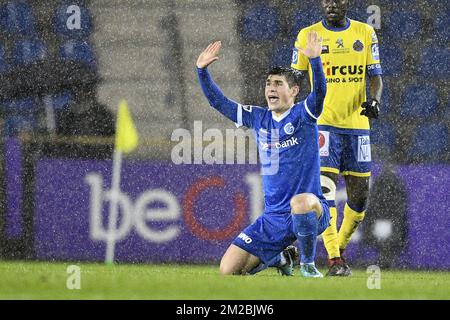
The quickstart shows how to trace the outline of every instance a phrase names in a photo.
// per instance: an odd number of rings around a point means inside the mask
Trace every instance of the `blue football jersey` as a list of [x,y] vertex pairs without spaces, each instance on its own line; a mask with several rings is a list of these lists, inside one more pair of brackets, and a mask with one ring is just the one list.
[[293,196],[302,193],[313,193],[320,199],[324,199],[321,189],[320,180],[320,164],[317,119],[308,109],[307,100],[298,103],[279,117],[273,115],[271,111],[263,107],[238,105],[237,116],[237,125],[254,129],[261,163],[261,173],[263,177],[263,187],[265,198],[265,213],[273,213],[290,212],[290,201]]
[[274,116],[269,109],[256,106],[242,105],[227,98],[214,82],[206,68],[197,68],[198,77],[203,91],[211,106],[238,125],[254,129],[261,162],[261,172],[263,176],[263,187],[265,199],[265,213],[291,213],[290,201],[293,196],[302,193],[312,193],[320,199],[325,200],[321,191],[320,180],[320,165],[317,120],[323,110],[323,103],[326,93],[326,82],[320,57],[309,59],[312,70],[312,91],[305,100],[294,105],[280,116]]

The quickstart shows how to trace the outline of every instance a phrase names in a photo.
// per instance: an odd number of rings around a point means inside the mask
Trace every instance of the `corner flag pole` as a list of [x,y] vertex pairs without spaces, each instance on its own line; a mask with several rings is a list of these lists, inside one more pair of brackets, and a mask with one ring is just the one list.
[[118,216],[118,199],[120,192],[120,182],[121,172],[122,156],[122,152],[116,148],[114,151],[113,162],[112,183],[110,191],[110,199],[109,214],[107,238],[105,263],[112,264],[114,261],[115,244],[116,240],[115,238],[117,229],[116,227]]
[[130,152],[135,149],[138,143],[138,135],[129,111],[127,102],[123,99],[119,105],[116,124],[116,135],[113,162],[112,182],[110,192],[110,199],[109,214],[107,238],[106,249],[105,263],[110,264],[114,263],[114,257],[116,240],[117,223],[119,211],[118,205],[118,201],[120,194],[120,183],[122,159],[122,154]]

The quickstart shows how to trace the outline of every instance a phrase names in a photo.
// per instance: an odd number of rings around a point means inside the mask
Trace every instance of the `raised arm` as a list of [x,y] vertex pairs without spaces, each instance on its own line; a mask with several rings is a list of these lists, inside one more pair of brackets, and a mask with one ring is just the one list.
[[312,73],[312,89],[306,100],[307,107],[312,116],[317,119],[322,112],[323,108],[323,104],[326,94],[326,81],[325,76],[323,71],[322,62],[320,56],[322,49],[322,38],[319,37],[317,32],[313,31],[308,34],[308,39],[307,43],[306,48],[298,48],[299,51],[308,58],[311,65]]
[[221,46],[221,41],[217,41],[210,44],[199,56],[197,62],[197,72],[200,84],[203,91],[211,106],[228,118],[236,123],[238,122],[238,104],[226,97],[212,79],[207,69],[209,65],[219,59],[218,56]]

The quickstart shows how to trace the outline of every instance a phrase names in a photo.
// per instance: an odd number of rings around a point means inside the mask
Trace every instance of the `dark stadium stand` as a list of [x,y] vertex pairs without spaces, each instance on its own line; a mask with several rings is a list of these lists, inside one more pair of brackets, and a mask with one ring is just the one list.
[[384,48],[384,47],[380,49],[380,54],[383,58],[383,61],[390,61],[390,63],[382,64],[383,70],[383,75],[386,76],[397,76],[397,77],[401,75],[404,67],[405,61],[404,53],[401,49],[396,46],[389,46]]
[[395,129],[393,125],[387,122],[372,122],[371,142],[376,146],[386,148],[390,152],[394,151],[397,145],[397,141]]
[[4,5],[0,9],[0,25],[3,30],[8,34],[12,36],[22,35],[23,36],[31,36],[36,34],[36,24],[32,9],[29,3],[25,1],[11,1]]
[[391,38],[395,41],[410,41],[418,38],[423,30],[422,26],[420,13],[412,11],[408,10],[409,11],[394,11],[385,15],[386,19],[384,25],[385,31],[384,35]]
[[301,29],[319,21],[320,21],[321,11],[317,6],[313,6],[315,7],[306,8],[297,11],[293,11],[292,20],[292,25],[290,29],[290,37],[295,39],[298,33]]
[[28,132],[31,132],[37,129],[37,119],[36,115],[39,108],[34,98],[29,97],[29,98],[22,99],[4,103],[3,106],[3,112],[8,115],[5,121],[5,136],[16,136],[19,132],[24,130]]
[[78,61],[96,70],[97,65],[95,55],[91,46],[87,41],[68,40],[64,44],[60,46],[60,56],[64,59],[72,60],[74,61]]
[[1,43],[0,45],[0,74],[9,71],[10,67],[9,63],[8,63],[4,46]]
[[280,43],[275,44],[272,54],[271,61],[271,66],[290,66],[290,63],[292,55],[293,46],[282,42]]
[[[371,122],[373,128],[372,137],[375,148],[379,147],[393,151],[393,160],[400,163],[416,162],[421,159],[425,162],[429,162],[441,153],[448,154],[450,150],[448,135],[450,124],[449,91],[446,87],[445,82],[450,71],[450,51],[449,47],[450,31],[450,5],[449,1],[427,0],[401,0],[397,1],[383,0],[354,0],[348,14],[350,18],[366,22],[373,12],[372,4],[379,7],[381,15],[380,28],[375,26],[380,43],[380,50],[385,88],[382,99],[381,120]],[[276,3],[276,9],[269,9],[274,12],[278,9],[279,19],[271,19],[269,36],[261,25],[265,23],[257,19],[248,17],[260,17],[256,14],[247,14],[257,11],[265,12],[260,1],[236,1],[245,13],[242,17],[246,32],[241,32],[241,55],[243,59],[259,50],[260,58],[247,61],[241,71],[249,78],[255,73],[264,72],[267,68],[267,62],[271,65],[289,65],[291,56],[289,52],[300,29],[321,20],[322,14],[319,4],[315,1],[284,0]],[[263,44],[258,47],[249,45],[251,41],[256,41],[258,37]],[[256,101],[261,91],[254,91],[254,97],[247,97],[251,101]],[[441,156],[441,161],[450,161],[450,156]],[[255,30],[252,37],[248,36],[248,30]],[[278,36],[271,31],[279,30]],[[433,129],[434,124],[439,130]],[[438,139],[438,132],[442,133]],[[279,20],[279,25],[274,24]]]
[[399,111],[401,116],[406,117],[412,117],[417,119],[424,118],[428,118],[436,114],[438,103],[438,94],[437,90],[433,84],[428,84],[424,83],[422,84],[413,84],[408,86],[404,89],[400,103]]
[[13,51],[13,61],[16,66],[27,65],[38,61],[43,60],[47,57],[48,50],[46,46],[42,40],[36,39],[30,40],[18,40],[15,45]]
[[450,69],[448,61],[450,61],[450,48],[440,45],[434,45],[425,49],[420,53],[418,69],[418,74],[431,80],[438,78],[441,79],[447,79]]
[[32,132],[38,129],[36,118],[32,115],[18,115],[16,116],[11,116],[6,119],[5,124],[5,136],[17,136],[21,132]]
[[54,96],[53,94],[52,99],[52,105],[55,110],[60,110],[69,108],[71,103],[74,99],[73,95],[70,91],[66,91]]
[[45,3],[21,0],[0,1],[0,75],[4,84],[0,91],[0,101],[2,117],[4,121],[4,136],[16,136],[22,131],[44,133],[54,133],[58,125],[55,121],[60,121],[61,117],[74,103],[74,92],[81,96],[85,94],[86,90],[95,90],[96,85],[97,61],[95,53],[90,43],[90,37],[93,31],[92,18],[85,1],[81,0],[68,1],[64,0],[52,0]]
[[258,6],[252,7],[246,12],[244,16],[243,25],[242,38],[248,41],[264,41],[275,40],[279,34],[280,28],[279,13],[277,9],[273,7],[269,7],[263,4],[259,4]]
[[440,12],[438,13],[434,21],[434,32],[437,39],[437,40],[442,41],[449,41],[450,39],[450,10],[446,10],[448,11]]
[[444,161],[446,157],[446,153],[448,152],[449,138],[448,126],[444,123],[440,122],[434,122],[422,121],[417,127],[416,131],[412,139],[412,143],[408,148],[408,156],[411,160],[419,162],[431,162],[438,163]]

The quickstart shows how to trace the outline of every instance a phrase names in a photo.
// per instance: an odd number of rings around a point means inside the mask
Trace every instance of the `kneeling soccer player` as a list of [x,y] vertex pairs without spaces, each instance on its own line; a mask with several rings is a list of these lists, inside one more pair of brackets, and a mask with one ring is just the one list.
[[329,208],[321,190],[319,149],[317,119],[321,114],[326,93],[326,84],[320,56],[322,47],[317,33],[313,32],[308,35],[307,46],[299,51],[309,58],[313,73],[313,90],[304,101],[294,103],[299,92],[300,73],[290,68],[275,67],[270,71],[266,80],[265,97],[269,107],[243,106],[227,98],[212,80],[206,67],[217,60],[221,45],[220,41],[212,43],[199,55],[197,62],[197,72],[202,89],[211,106],[240,126],[245,126],[255,130],[261,162],[265,200],[265,211],[259,218],[236,237],[223,256],[220,265],[220,272],[225,275],[254,274],[270,266],[277,266],[284,275],[292,275],[293,266],[292,255],[283,255],[283,250],[297,240],[301,254],[300,261],[300,274],[306,277],[323,277],[314,264],[317,235],[321,234],[329,225]]

